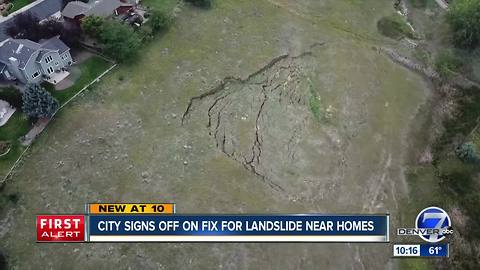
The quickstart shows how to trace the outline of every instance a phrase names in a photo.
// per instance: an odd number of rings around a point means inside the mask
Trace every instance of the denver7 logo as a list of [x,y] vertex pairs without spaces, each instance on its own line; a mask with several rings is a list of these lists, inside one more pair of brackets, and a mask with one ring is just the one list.
[[445,239],[445,235],[452,233],[451,226],[451,222],[450,218],[446,212],[442,209],[437,207],[429,207],[422,210],[418,215],[416,219],[416,229],[433,229],[433,233],[424,234],[419,236],[425,241],[434,243],[441,241]]

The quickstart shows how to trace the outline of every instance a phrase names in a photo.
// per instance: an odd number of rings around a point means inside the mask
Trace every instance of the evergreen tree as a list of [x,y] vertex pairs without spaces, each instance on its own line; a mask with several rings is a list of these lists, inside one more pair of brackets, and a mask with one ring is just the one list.
[[58,101],[52,97],[50,93],[45,90],[44,88],[37,84],[31,84],[26,87],[22,97],[23,102],[22,111],[30,117],[37,118],[51,118],[56,111],[59,107]]

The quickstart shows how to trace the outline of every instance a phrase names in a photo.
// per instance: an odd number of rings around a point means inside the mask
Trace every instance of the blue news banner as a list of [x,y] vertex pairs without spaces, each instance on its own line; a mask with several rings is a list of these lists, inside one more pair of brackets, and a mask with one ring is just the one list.
[[94,242],[389,242],[389,215],[301,215],[90,215],[87,220],[88,225],[87,236],[87,241]]

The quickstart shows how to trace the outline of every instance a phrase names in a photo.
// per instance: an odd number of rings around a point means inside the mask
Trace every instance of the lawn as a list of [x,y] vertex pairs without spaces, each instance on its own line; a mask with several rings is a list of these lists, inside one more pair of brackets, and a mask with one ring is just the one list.
[[[19,111],[17,111],[4,126],[0,127],[0,141],[6,141],[11,143],[12,147],[10,151],[7,155],[0,157],[0,179],[4,177],[13,164],[17,159],[25,148],[25,147],[21,145],[18,139],[26,134],[32,126],[29,120]],[[63,104],[77,93],[85,86],[110,67],[113,64],[101,58],[96,56],[87,60],[81,64],[79,66],[81,73],[80,77],[73,86],[61,91],[56,91],[52,84],[44,84],[45,88],[62,104]]]
[[62,105],[68,100],[76,94],[84,87],[92,81],[110,67],[112,66],[112,63],[107,61],[101,57],[95,56],[78,65],[81,72],[80,78],[76,81],[74,85],[64,90],[59,91],[55,90],[53,85],[46,83],[43,85],[60,103]]
[[13,0],[12,2],[14,6],[13,7],[10,11],[10,13],[14,12],[33,2],[32,0]]
[[180,1],[176,0],[144,0],[143,3],[143,5],[149,8],[160,10],[168,12],[172,11],[178,3]]
[[10,152],[7,155],[0,157],[0,179],[2,179],[22,152],[24,148],[20,143],[18,139],[27,133],[31,127],[31,123],[21,112],[17,111],[9,120],[6,125],[0,127],[0,141],[7,141],[12,144]]

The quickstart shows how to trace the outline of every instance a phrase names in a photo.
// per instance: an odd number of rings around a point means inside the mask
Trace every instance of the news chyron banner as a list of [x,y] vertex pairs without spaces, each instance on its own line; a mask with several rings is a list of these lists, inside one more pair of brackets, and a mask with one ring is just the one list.
[[389,242],[389,215],[334,215],[312,214],[290,214],[286,215],[274,214],[265,215],[235,214],[177,214],[175,204],[170,203],[150,204],[134,204],[126,203],[114,204],[87,204],[85,214],[75,215],[37,215],[37,242]]

